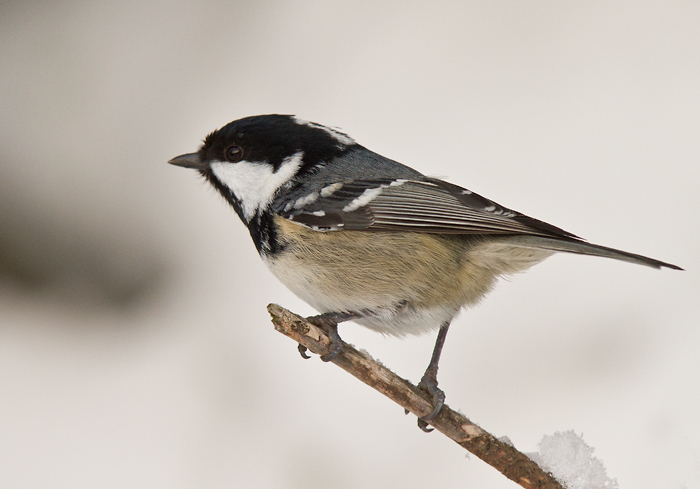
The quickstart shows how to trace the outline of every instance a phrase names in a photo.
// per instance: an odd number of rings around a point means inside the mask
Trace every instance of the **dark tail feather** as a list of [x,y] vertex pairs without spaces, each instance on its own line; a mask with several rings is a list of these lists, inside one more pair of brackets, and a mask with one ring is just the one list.
[[618,250],[573,239],[552,238],[539,236],[527,235],[518,235],[501,238],[513,244],[524,247],[596,256],[606,257],[652,267],[657,269],[666,268],[677,270],[683,270],[682,268],[675,265],[640,255]]

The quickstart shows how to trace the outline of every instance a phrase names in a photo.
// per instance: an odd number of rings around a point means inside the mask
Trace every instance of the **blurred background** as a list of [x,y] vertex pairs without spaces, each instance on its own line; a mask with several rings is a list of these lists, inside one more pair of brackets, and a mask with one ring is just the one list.
[[[534,451],[541,436],[571,429],[581,434],[623,489],[700,487],[700,354],[698,251],[700,247],[700,3],[692,1],[649,2],[471,1],[434,2],[318,1],[197,2],[5,0],[0,6],[0,482],[2,488],[271,488],[438,487],[513,488],[517,486],[439,434],[425,435],[401,409],[333,366],[300,359],[294,344],[273,330],[264,306],[273,301],[302,314],[315,313],[281,286],[260,262],[247,232],[231,208],[193,172],[166,165],[168,158],[196,150],[205,134],[241,116],[278,112],[338,127],[373,150],[599,243],[679,264],[687,272],[659,271],[608,260],[562,254],[501,285],[479,308],[465,311],[454,324],[442,360],[440,378],[448,403],[497,436],[507,435],[522,451]],[[428,362],[434,338],[387,339],[348,323],[340,334],[415,383]]]

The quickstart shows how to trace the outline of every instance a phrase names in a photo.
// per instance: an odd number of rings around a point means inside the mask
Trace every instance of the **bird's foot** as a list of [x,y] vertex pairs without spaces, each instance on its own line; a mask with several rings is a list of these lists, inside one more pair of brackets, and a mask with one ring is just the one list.
[[329,347],[329,353],[321,356],[320,359],[325,362],[329,362],[336,358],[337,355],[342,351],[343,347],[343,342],[338,333],[338,327],[337,323],[333,322],[329,322],[327,325],[330,340],[331,340]]
[[[338,354],[342,351],[344,344],[338,332],[338,323],[344,321],[356,318],[358,315],[351,313],[326,313],[321,315],[305,318],[310,322],[323,329],[328,333],[330,341],[329,349],[328,353],[320,357],[322,361],[329,362],[336,358]],[[306,352],[306,348],[300,345],[299,350],[302,357],[307,358]]]
[[425,432],[433,431],[433,428],[429,428],[429,421],[435,418],[441,410],[445,401],[445,392],[438,387],[437,376],[437,367],[428,367],[418,386],[419,388],[425,391],[432,396],[434,404],[434,409],[429,415],[417,419],[418,427]]

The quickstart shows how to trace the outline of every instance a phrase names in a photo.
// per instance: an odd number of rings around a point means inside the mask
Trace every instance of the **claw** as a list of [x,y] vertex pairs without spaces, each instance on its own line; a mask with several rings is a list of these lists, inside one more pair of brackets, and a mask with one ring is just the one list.
[[432,396],[434,404],[434,408],[431,414],[418,419],[418,425],[423,431],[428,432],[433,430],[432,428],[428,429],[428,422],[436,417],[442,409],[446,397],[444,392],[438,387],[437,376],[437,368],[428,368],[418,385],[418,387],[430,394]]
[[327,322],[328,331],[331,342],[329,346],[329,353],[320,357],[322,361],[329,362],[336,358],[337,355],[342,351],[343,347],[343,343],[338,333],[338,327],[337,323],[333,322]]
[[297,348],[302,358],[306,359],[310,359],[312,357],[305,353],[309,350],[306,347],[299,343]]
[[418,426],[423,432],[428,433],[434,431],[434,428],[429,427],[429,424],[421,418],[417,418],[417,424]]
[[[327,362],[334,360],[343,348],[343,342],[338,333],[338,323],[341,322],[354,319],[360,316],[358,313],[346,312],[341,313],[326,313],[316,316],[305,318],[310,322],[322,328],[328,332],[330,340],[329,353],[320,357],[322,361]],[[307,349],[304,349],[303,358]]]
[[324,362],[330,362],[335,359],[342,349],[342,347],[340,347],[336,349],[325,355],[320,356],[320,359]]

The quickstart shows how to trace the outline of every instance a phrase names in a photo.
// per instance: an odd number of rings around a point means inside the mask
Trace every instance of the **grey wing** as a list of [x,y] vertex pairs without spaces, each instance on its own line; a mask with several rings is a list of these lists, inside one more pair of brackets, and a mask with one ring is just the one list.
[[657,268],[663,267],[680,270],[678,266],[636,254],[589,243],[564,230],[507,208],[468,190],[441,180],[423,177],[423,179],[374,179],[329,183],[311,190],[298,189],[283,201],[277,199],[272,206],[273,211],[285,218],[319,231],[352,230],[383,231],[389,232],[406,231],[427,233],[501,235],[503,240],[515,246],[607,257]]
[[397,231],[455,234],[524,234],[555,237],[577,238],[572,234],[556,227],[514,211],[461,187],[436,179],[387,179],[379,179],[332,182],[305,193],[294,192],[297,197],[273,204],[273,210],[285,218],[317,230],[326,231],[340,230]]

